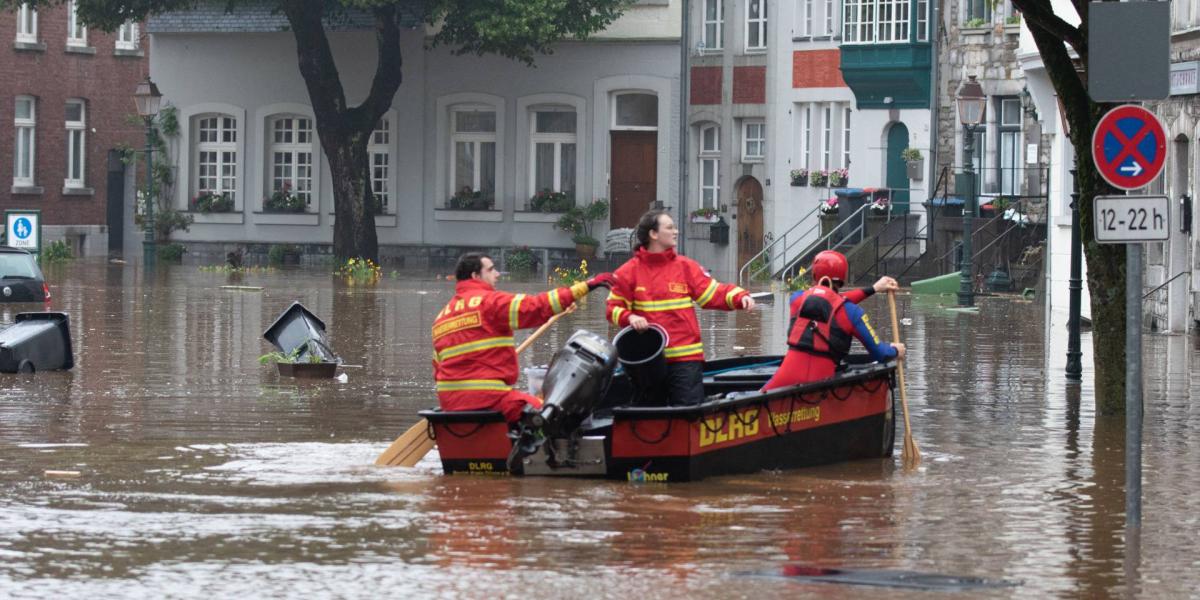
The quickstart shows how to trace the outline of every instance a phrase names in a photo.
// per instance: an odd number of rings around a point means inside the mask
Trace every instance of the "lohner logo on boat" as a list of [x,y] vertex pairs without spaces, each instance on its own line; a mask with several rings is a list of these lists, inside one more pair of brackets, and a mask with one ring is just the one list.
[[627,480],[631,482],[666,482],[670,473],[664,472],[659,473],[653,472],[646,471],[651,466],[652,461],[647,463],[641,468],[631,470],[627,474]]
[[705,418],[699,423],[699,447],[706,447],[712,445],[717,445],[757,435],[759,431],[759,408],[751,408],[734,413]]

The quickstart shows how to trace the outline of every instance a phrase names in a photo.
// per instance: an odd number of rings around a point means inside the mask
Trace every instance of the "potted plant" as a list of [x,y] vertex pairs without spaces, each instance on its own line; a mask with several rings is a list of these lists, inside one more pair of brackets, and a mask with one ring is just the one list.
[[718,222],[719,214],[715,208],[707,207],[703,207],[695,210],[690,213],[690,223],[697,223],[710,224]]
[[191,207],[193,211],[206,214],[213,213],[221,213],[233,211],[234,206],[234,201],[227,194],[210,191],[203,191],[192,199]]
[[289,182],[284,182],[281,187],[273,192],[264,202],[264,212],[291,213],[300,213],[305,212],[307,208],[305,199],[291,193],[291,186]]
[[810,182],[813,187],[821,187],[826,186],[829,182],[829,172],[826,170],[811,171],[810,178]]
[[842,168],[844,169],[834,169],[828,172],[828,183],[830,187],[842,187],[848,185],[848,169]]
[[573,194],[569,194],[566,192],[557,192],[550,189],[543,189],[535,194],[530,200],[529,205],[529,210],[533,212],[554,212],[558,213],[565,212],[571,208],[574,204]]
[[463,188],[448,200],[447,207],[454,210],[491,210],[492,208],[494,197],[489,195],[485,195],[483,191],[474,190],[469,186],[463,186]]
[[323,361],[318,353],[303,353],[306,347],[305,345],[300,345],[290,353],[272,351],[259,357],[259,362],[264,365],[274,363],[279,375],[300,378],[331,378],[335,376],[338,362]]
[[911,180],[919,181],[923,179],[924,162],[922,153],[919,149],[908,147],[901,152],[901,157],[906,163],[907,177]]
[[593,229],[594,223],[608,216],[608,202],[603,199],[598,199],[583,206],[573,206],[563,214],[555,224],[557,228],[572,234],[572,239],[576,246],[577,253],[584,258],[594,256],[599,242],[593,235]]
[[824,237],[834,230],[839,222],[839,210],[837,197],[833,197],[826,200],[822,200],[818,206],[818,212],[821,236]]
[[868,210],[871,215],[878,216],[887,215],[890,210],[890,206],[888,198],[884,196],[882,196],[873,200],[868,207]]
[[796,169],[790,171],[791,186],[798,187],[807,186],[809,179],[809,173],[808,169]]

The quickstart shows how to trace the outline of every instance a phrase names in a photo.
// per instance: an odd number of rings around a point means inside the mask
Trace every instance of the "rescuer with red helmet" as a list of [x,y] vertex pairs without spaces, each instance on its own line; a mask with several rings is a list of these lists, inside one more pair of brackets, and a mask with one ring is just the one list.
[[700,404],[704,399],[702,379],[704,354],[699,325],[694,307],[732,311],[737,309],[750,310],[756,304],[747,291],[735,285],[721,283],[712,278],[696,261],[675,253],[678,231],[672,218],[666,211],[656,210],[642,215],[635,232],[639,245],[633,257],[614,272],[614,283],[607,301],[607,316],[617,326],[630,326],[641,332],[653,323],[662,327],[668,335],[668,344],[664,351],[667,364],[669,403],[673,405]]
[[539,326],[597,287],[611,287],[613,276],[609,273],[601,273],[586,281],[536,294],[512,294],[494,289],[500,275],[490,257],[476,252],[461,256],[456,267],[456,294],[438,314],[432,328],[434,351],[433,363],[438,397],[442,409],[452,411],[493,409],[502,412],[509,422],[517,421],[526,404],[540,408],[541,400],[513,388],[519,373],[513,335],[515,330]]
[[903,359],[905,349],[903,344],[891,344],[879,340],[870,325],[865,312],[855,303],[875,292],[895,289],[895,279],[884,277],[874,287],[848,291],[845,295],[837,293],[848,276],[848,262],[842,254],[835,251],[824,251],[815,256],[811,269],[814,285],[792,300],[793,319],[788,338],[789,349],[776,373],[764,387],[764,391],[828,378],[833,376],[840,361],[849,353],[852,340],[857,337],[875,360],[880,361],[896,357]]

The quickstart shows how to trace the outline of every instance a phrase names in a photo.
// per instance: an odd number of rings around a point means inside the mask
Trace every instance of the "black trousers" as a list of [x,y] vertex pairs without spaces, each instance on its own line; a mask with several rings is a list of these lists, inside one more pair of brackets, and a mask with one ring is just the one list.
[[668,363],[668,384],[670,405],[676,406],[701,404],[705,398],[703,387],[703,362],[699,361]]

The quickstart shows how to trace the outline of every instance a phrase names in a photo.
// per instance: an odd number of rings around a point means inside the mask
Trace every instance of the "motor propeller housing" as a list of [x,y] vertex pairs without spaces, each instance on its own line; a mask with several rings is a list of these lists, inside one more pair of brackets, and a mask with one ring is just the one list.
[[570,435],[587,418],[608,389],[617,361],[616,350],[607,339],[589,331],[579,330],[572,335],[554,357],[547,371],[543,385],[544,399],[543,407],[535,413],[530,424],[543,429],[546,435],[553,437]]

